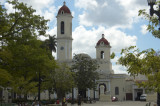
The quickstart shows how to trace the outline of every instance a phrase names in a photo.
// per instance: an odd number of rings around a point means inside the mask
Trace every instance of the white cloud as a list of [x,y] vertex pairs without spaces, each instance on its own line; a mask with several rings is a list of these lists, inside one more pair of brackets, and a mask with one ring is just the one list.
[[109,41],[112,47],[112,51],[115,52],[121,52],[121,49],[131,46],[135,46],[136,45],[137,37],[134,35],[128,35],[125,33],[121,31],[114,28],[109,28],[111,29],[106,29],[105,32],[107,40]]
[[[17,0],[20,2],[26,3],[28,7],[29,6],[33,6],[31,7],[36,10],[36,14],[39,15],[44,16],[45,19],[49,19],[52,23],[52,21],[55,21],[56,17],[55,19],[57,11],[57,10],[55,6],[54,5],[54,0]],[[11,4],[10,6],[10,4],[6,2],[5,5],[5,6],[8,11],[6,12],[10,13],[15,11],[12,6]]]
[[71,13],[73,17],[75,16],[75,12],[73,10],[72,13]]
[[112,69],[113,68],[115,74],[127,74],[129,73],[125,70],[127,70],[124,66],[118,65],[112,65]]
[[90,9],[95,9],[93,8],[98,6],[98,2],[95,0],[75,0],[75,6],[79,7],[80,8],[84,8],[85,10]]
[[111,61],[113,64],[112,65],[112,69],[113,69],[115,74],[128,74],[127,69],[127,68],[121,65],[117,64],[118,60],[120,57],[119,56],[115,56],[115,58],[113,59],[111,59]]
[[14,10],[12,5],[8,3],[5,3],[4,5],[7,9],[7,13],[12,13],[16,11]]
[[7,1],[5,0],[1,0],[0,3],[3,4]]
[[147,29],[147,25],[142,25],[141,28],[141,33],[144,35],[148,33]]
[[31,6],[35,9],[36,9],[36,14],[43,16],[44,16],[45,19],[49,19],[51,21],[55,20],[56,14],[57,11],[55,6],[54,5],[55,0],[20,0],[18,1],[26,3]]
[[118,61],[119,57],[117,56],[115,56],[113,60],[112,58],[111,61],[112,63],[116,63]]
[[57,35],[57,27],[54,27],[54,28],[48,31],[47,30],[47,34],[53,35]]
[[39,10],[50,7],[54,2],[54,0],[18,0],[21,2],[27,3],[29,5],[33,6],[33,8],[36,8],[34,9]]
[[148,7],[147,2],[146,0],[110,0],[76,0],[75,2],[75,6],[81,9],[83,9],[83,13],[79,15],[80,23],[82,25],[88,26],[99,25],[104,25],[110,27],[114,26],[122,28],[130,28],[132,27],[132,23],[137,21],[138,17],[138,11],[139,9],[143,9]]
[[89,30],[88,30],[83,26],[79,26],[74,30],[73,35],[73,53],[77,53],[76,54],[84,52],[88,54],[92,57],[95,58],[96,52],[96,47],[95,49],[96,44],[101,37],[102,34],[105,34],[105,38],[109,41],[111,46],[112,46],[111,51],[116,52],[120,52],[122,48],[128,47],[132,45],[136,45],[137,37],[135,36],[128,35],[125,33],[115,28],[106,29],[106,28],[101,26],[97,28],[98,29],[93,28]]

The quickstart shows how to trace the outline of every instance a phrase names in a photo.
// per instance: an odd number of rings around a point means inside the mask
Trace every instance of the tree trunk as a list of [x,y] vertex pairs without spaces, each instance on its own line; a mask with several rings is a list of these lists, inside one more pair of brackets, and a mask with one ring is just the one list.
[[157,106],[160,106],[160,93],[157,92]]
[[50,90],[48,90],[49,94],[49,102],[51,99],[51,94]]
[[27,94],[24,95],[25,102],[27,102]]

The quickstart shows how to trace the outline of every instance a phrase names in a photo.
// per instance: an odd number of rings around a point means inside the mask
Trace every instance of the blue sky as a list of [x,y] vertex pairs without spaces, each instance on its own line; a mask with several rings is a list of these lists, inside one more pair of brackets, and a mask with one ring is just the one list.
[[[111,46],[112,46],[111,51],[111,52],[115,52],[117,54],[116,59],[112,60],[113,64],[113,70],[117,73],[126,73],[126,69],[123,67],[119,65],[114,64],[117,60],[119,57],[118,53],[119,54],[122,48],[128,47],[132,45],[136,45],[140,50],[144,50],[150,48],[152,48],[156,50],[159,50],[160,40],[152,36],[152,34],[146,31],[146,25],[149,23],[143,18],[138,16],[138,10],[143,9],[147,9],[145,10],[149,11],[149,7],[147,3],[147,0],[65,0],[68,7],[71,11],[74,18],[73,19],[73,26],[72,35],[74,40],[73,41],[73,53],[86,53],[90,55],[91,57],[95,58],[96,54],[95,46],[98,41],[101,37],[102,34],[105,34],[105,38],[109,41]],[[36,9],[36,14],[38,14],[45,17],[45,19],[50,19],[50,22],[48,24],[50,28],[47,32],[48,33],[52,35],[56,35],[56,17],[58,10],[63,4],[64,0],[19,0],[20,2],[24,2]],[[12,6],[5,2],[7,1],[5,0],[0,1],[3,3],[8,10],[8,12],[12,12],[13,11]],[[42,41],[43,40],[47,38],[41,37]]]

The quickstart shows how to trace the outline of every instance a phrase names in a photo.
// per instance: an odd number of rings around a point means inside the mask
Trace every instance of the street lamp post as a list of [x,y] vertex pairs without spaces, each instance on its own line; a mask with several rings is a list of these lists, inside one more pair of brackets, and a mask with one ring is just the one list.
[[[154,10],[153,6],[155,5],[156,1],[157,0],[146,0],[148,1],[148,5],[150,5],[150,14],[152,17],[154,13],[155,14],[158,16],[159,24],[159,32],[160,30],[160,4],[159,6],[159,10],[157,11],[158,10]],[[157,94],[157,106],[160,106],[160,93],[158,91]]]
[[[157,106],[160,106],[160,93],[158,91],[157,94]],[[159,51],[155,53],[155,56],[160,56],[160,51]],[[155,71],[158,72],[158,71],[159,70]],[[158,88],[158,90],[159,90],[159,89]]]
[[148,2],[149,7],[150,5],[150,14],[152,17],[154,13],[155,14],[158,16],[159,24],[159,31],[160,29],[160,4],[159,6],[159,10],[157,11],[158,10],[154,10],[153,6],[155,5],[156,1],[157,0],[147,0]]

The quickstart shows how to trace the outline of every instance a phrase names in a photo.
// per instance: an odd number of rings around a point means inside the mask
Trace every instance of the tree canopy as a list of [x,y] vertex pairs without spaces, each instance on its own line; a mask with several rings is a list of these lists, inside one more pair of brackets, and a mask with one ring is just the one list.
[[75,75],[70,69],[67,65],[68,64],[61,64],[60,63],[59,68],[58,68],[54,71],[56,72],[54,76],[53,75],[54,79],[53,78],[54,84],[53,82],[54,86],[53,86],[56,92],[59,99],[61,99],[64,95],[65,97],[65,94],[71,91],[72,87],[76,86],[75,85],[74,77]]
[[148,80],[141,82],[143,83],[138,83],[140,87],[141,85],[149,90],[153,90],[159,92],[160,92],[160,82],[159,84],[160,78],[160,54],[158,55],[157,56],[157,52],[152,49],[145,50],[141,51],[140,50],[135,48],[135,46],[131,46],[131,47],[124,49],[123,48],[121,54],[123,55],[119,58],[118,63],[126,67],[128,72],[131,76],[137,76],[139,74],[145,75],[148,79]]
[[96,71],[99,66],[97,63],[97,61],[92,59],[88,56],[81,54],[77,54],[79,55],[75,55],[73,59],[73,64],[71,68],[76,74],[75,78],[75,82],[77,87],[79,91],[83,91],[85,92],[87,88],[92,89],[94,89],[96,85],[96,82],[95,81],[99,79],[99,75],[97,71]]
[[3,81],[0,85],[3,87],[8,87],[6,86],[12,87],[12,89],[16,92],[20,94],[25,94],[25,95],[29,92],[37,92],[38,78],[38,73],[41,73],[41,77],[42,77],[44,81],[46,77],[49,73],[49,70],[54,70],[56,66],[56,63],[49,50],[43,47],[44,43],[44,42],[37,39],[38,36],[47,36],[46,31],[48,28],[47,24],[48,20],[45,20],[44,17],[35,14],[35,10],[23,3],[18,2],[17,0],[12,0],[14,1],[8,1],[8,3],[12,4],[15,11],[15,12],[11,13],[7,13],[7,11],[1,4],[0,7],[0,73],[2,76],[6,75],[6,78],[0,76],[0,80]]

